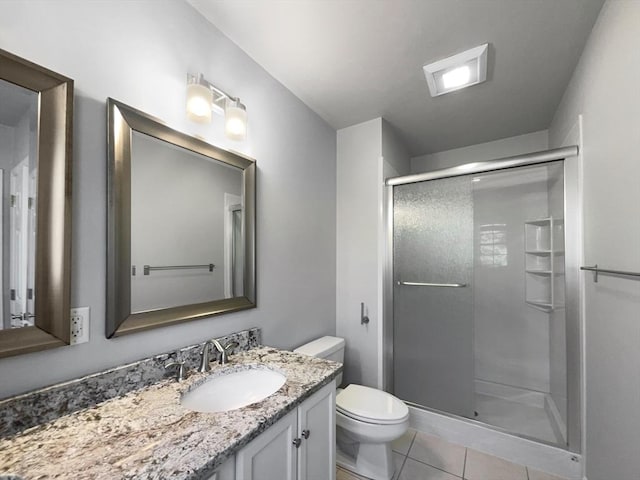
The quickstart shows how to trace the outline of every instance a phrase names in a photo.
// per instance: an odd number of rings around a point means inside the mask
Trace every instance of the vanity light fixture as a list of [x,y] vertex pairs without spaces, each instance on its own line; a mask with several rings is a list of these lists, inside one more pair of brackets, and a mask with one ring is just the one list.
[[198,81],[192,83],[188,81],[187,90],[187,114],[189,119],[201,123],[210,123],[212,116],[212,110],[211,106],[213,101],[213,93],[210,88],[197,82]]
[[487,58],[488,44],[482,45],[430,64],[423,66],[424,73],[428,84],[431,96],[435,97],[441,95],[484,82],[487,74]]
[[225,133],[228,138],[235,140],[242,140],[246,137],[247,119],[246,107],[237,99],[233,99],[227,98],[225,104]]
[[187,74],[187,115],[189,119],[201,123],[210,123],[212,118],[212,111],[225,116],[225,135],[232,140],[242,141],[246,138],[247,124],[246,106],[241,103],[239,98],[230,95],[206,80],[202,74],[197,75]]

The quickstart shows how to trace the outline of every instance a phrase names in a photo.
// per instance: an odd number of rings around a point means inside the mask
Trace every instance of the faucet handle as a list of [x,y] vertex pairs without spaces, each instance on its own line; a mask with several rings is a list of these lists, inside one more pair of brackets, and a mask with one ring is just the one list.
[[230,342],[224,346],[224,350],[227,352],[232,349],[238,348],[239,344],[237,341],[232,341]]
[[239,342],[233,341],[229,342],[224,348],[216,338],[211,341],[220,354],[219,363],[223,365],[227,363],[229,355],[229,350],[230,350],[239,346]]
[[177,373],[177,381],[180,382],[184,380],[187,376],[186,372],[185,361],[183,360],[176,360],[168,363],[164,365],[164,368],[167,369],[174,367],[176,367]]

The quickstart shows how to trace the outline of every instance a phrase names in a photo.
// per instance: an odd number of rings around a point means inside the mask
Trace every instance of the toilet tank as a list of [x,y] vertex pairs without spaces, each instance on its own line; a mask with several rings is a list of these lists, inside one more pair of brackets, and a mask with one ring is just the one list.
[[[325,359],[341,363],[344,363],[344,356],[345,340],[342,338],[330,336],[324,336],[301,346],[295,349],[294,352]],[[337,385],[342,384],[342,373],[337,378]]]

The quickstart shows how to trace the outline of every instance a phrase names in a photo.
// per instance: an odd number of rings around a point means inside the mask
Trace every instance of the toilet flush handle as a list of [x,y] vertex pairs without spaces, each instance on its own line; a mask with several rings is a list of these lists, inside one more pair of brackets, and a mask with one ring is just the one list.
[[366,315],[365,314],[365,306],[364,302],[361,302],[361,324],[368,324],[370,320],[368,316]]

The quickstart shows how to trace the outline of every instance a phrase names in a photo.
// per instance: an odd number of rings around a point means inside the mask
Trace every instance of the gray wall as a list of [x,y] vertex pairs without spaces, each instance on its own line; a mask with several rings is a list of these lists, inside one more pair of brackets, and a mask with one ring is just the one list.
[[[381,117],[339,130],[337,136],[337,236],[336,325],[337,335],[346,339],[344,383],[360,383],[368,386],[382,387],[384,383],[382,358],[384,330],[383,293],[383,271],[385,263],[383,238],[385,231],[382,206],[384,202],[384,178],[408,173],[410,162],[409,156],[401,140],[391,125]],[[370,321],[369,325],[360,325],[360,302],[365,303]]]
[[[388,166],[388,172],[397,176],[411,173],[411,159],[407,149],[402,139],[395,128],[386,120],[382,118],[382,154],[384,161]],[[386,174],[384,178],[388,178]]]
[[[640,160],[640,122],[638,114],[640,110],[640,49],[638,43],[640,28],[640,1],[609,1],[604,5],[550,128],[550,145],[560,146],[582,113],[583,119],[584,264],[598,264],[605,268],[640,271]],[[638,479],[640,468],[640,416],[638,412],[640,397],[640,282],[627,279],[602,276],[596,285],[586,273],[584,307],[586,362],[586,473],[589,480]]]
[[[378,191],[382,188],[378,181],[378,170],[382,153],[382,118],[376,119],[337,131],[337,234],[336,327],[337,335],[346,339],[344,384],[357,383],[374,387],[378,382],[378,338],[381,316],[378,310],[378,224],[379,220]],[[360,325],[360,302],[365,303],[370,321],[368,325]]]
[[416,173],[442,169],[473,162],[484,161],[545,150],[548,148],[548,134],[547,130],[535,132],[455,149],[428,154],[411,158],[411,172]]
[[[91,306],[90,343],[0,360],[0,398],[113,366],[252,326],[263,327],[264,343],[288,349],[322,335],[335,334],[335,220],[336,204],[335,131],[183,1],[145,0],[132,2],[94,1],[32,1],[10,0],[0,2],[0,44],[2,48],[74,79],[76,90],[74,124],[72,306]],[[106,99],[108,95],[165,121],[172,127],[204,138],[209,142],[253,156],[258,161],[257,218],[257,309],[192,322],[111,340],[104,336],[106,253]],[[241,97],[249,113],[248,141],[238,143],[225,139],[221,117],[214,116],[212,125],[199,125],[188,122],[185,113],[186,72],[200,72],[224,89]]]

